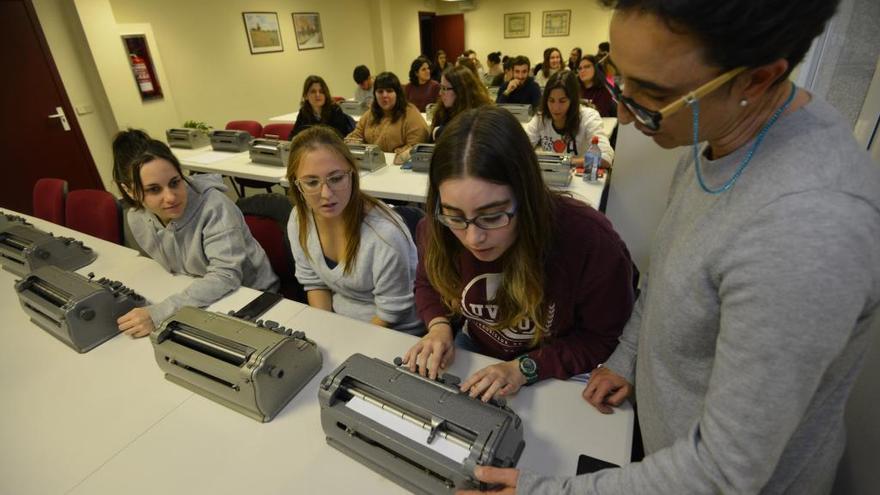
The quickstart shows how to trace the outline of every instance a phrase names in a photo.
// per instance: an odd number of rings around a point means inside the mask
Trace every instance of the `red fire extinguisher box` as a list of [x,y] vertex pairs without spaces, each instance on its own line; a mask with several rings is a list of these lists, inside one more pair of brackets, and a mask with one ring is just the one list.
[[132,71],[138,92],[143,100],[150,100],[162,98],[162,92],[149,49],[145,35],[124,35],[122,38]]

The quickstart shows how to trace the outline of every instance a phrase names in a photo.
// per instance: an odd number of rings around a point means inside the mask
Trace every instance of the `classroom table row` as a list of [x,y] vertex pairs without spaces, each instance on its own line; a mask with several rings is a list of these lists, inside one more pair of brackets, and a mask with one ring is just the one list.
[[[317,342],[323,357],[322,369],[271,423],[260,423],[165,380],[156,363],[149,338],[134,340],[120,335],[85,354],[78,354],[29,321],[19,305],[12,274],[2,270],[0,274],[0,309],[6,320],[0,332],[4,340],[0,357],[0,383],[6,392],[0,414],[0,493],[146,494],[161,493],[326,493],[331,492],[404,493],[400,487],[326,444],[321,426],[317,392],[320,379],[355,352],[391,361],[415,342],[415,337],[363,323],[285,299],[261,317],[301,331]],[[553,475],[569,475],[575,472],[579,453],[618,464],[629,463],[634,415],[628,404],[609,415],[601,415],[580,398],[583,382],[550,380],[523,389],[508,402],[523,421],[526,445],[518,467]],[[170,274],[153,261],[133,251],[38,219],[29,218],[38,228],[81,240],[98,251],[99,259],[77,272],[121,281],[154,302],[189,285],[191,277]],[[497,360],[458,349],[450,372],[463,377]],[[242,287],[208,309],[224,312],[241,308],[258,295],[258,291]]]

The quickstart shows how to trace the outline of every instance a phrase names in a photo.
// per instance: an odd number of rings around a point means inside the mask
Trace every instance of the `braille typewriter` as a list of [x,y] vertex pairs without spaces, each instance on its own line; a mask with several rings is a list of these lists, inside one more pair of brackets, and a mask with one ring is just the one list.
[[6,270],[19,276],[23,276],[41,266],[54,265],[66,270],[74,270],[84,267],[96,259],[97,255],[92,249],[86,246],[82,242],[66,237],[58,237],[38,229],[29,224],[12,222],[7,221],[7,226],[0,230],[0,263]]
[[374,171],[386,166],[385,156],[381,149],[377,145],[371,144],[362,144],[348,143],[347,146],[357,162],[359,170]]
[[192,149],[204,147],[210,145],[210,139],[207,133],[197,129],[187,128],[173,128],[166,130],[166,140],[169,146],[179,148]]
[[420,172],[427,173],[430,169],[430,165],[435,144],[420,143],[413,146],[410,150],[410,155],[411,169],[415,172]]
[[240,130],[213,130],[210,135],[210,143],[214,151],[235,152],[239,152],[248,151],[252,138],[251,134],[246,131]]
[[290,149],[290,142],[276,139],[259,138],[251,141],[249,149],[250,160],[255,163],[260,163],[268,165],[281,166],[286,167]]
[[543,178],[547,185],[559,187],[566,186],[571,182],[572,175],[571,156],[567,154],[560,154],[551,152],[537,151],[536,153]]
[[531,105],[527,104],[522,104],[506,103],[504,104],[499,104],[498,106],[507,110],[515,116],[519,122],[524,123],[528,122],[532,117],[534,113]]

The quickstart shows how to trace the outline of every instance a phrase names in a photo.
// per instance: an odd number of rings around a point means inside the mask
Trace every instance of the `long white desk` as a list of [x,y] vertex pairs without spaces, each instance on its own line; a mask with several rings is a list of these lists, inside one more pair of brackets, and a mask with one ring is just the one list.
[[171,148],[184,170],[196,172],[213,173],[240,178],[251,179],[274,183],[280,183],[286,174],[286,167],[261,164],[252,162],[248,152],[232,153],[212,151],[211,146],[194,149]]
[[[318,342],[324,359],[323,368],[271,423],[262,424],[166,381],[155,362],[150,340],[116,337],[84,355],[77,354],[26,319],[12,287],[14,276],[0,272],[0,305],[8,322],[0,331],[4,344],[0,356],[0,381],[6,392],[0,412],[0,493],[152,494],[157,493],[327,493],[331,492],[402,493],[403,489],[325,444],[316,392],[320,379],[355,351],[388,360],[403,354],[416,338],[284,300],[262,317],[302,331]],[[518,467],[550,474],[574,474],[579,453],[620,464],[629,462],[634,413],[628,404],[611,415],[601,415],[581,399],[582,382],[548,380],[522,390],[508,402],[524,421],[526,446]],[[154,261],[107,248],[105,273],[98,273],[121,281],[155,301],[185,286],[191,279],[167,273]],[[459,350],[450,372],[462,377],[496,360]],[[224,312],[242,307],[259,293],[244,287],[209,308]],[[75,236],[89,245],[94,239],[79,233]]]

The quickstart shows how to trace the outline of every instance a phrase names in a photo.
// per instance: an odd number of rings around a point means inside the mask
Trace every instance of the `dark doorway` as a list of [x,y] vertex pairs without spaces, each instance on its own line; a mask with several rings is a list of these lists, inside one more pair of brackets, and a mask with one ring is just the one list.
[[0,134],[3,138],[0,150],[4,159],[4,179],[0,188],[0,206],[28,214],[32,213],[32,189],[38,178],[53,177],[67,180],[69,189],[104,189],[103,185],[60,78],[32,4],[30,0],[0,1],[0,66],[8,68],[3,90],[0,94]]
[[434,33],[433,24],[436,14],[431,12],[419,12],[420,45],[421,53],[433,61],[436,50],[434,46]]
[[436,58],[436,51],[442,49],[447,53],[447,62],[452,63],[464,52],[464,14],[444,15],[438,15],[427,12],[419,12],[420,42],[421,52],[434,62]]

